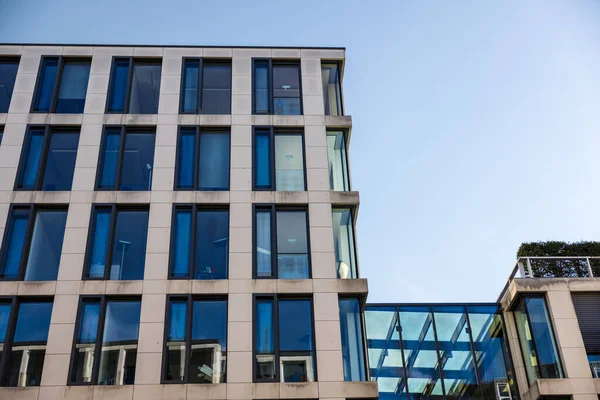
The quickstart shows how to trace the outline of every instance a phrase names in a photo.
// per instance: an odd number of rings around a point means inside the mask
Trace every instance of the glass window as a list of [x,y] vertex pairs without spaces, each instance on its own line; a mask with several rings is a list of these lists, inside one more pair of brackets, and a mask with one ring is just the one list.
[[38,86],[36,95],[36,99],[33,111],[44,112],[49,112],[51,108],[52,99],[59,63],[59,57],[54,58],[43,58],[39,76],[38,79]]
[[[187,297],[169,299],[168,306],[168,327],[165,354],[165,369],[164,377],[165,381],[188,383],[226,383],[227,302],[228,301],[219,299],[191,299]],[[191,321],[191,326],[188,326],[187,320]],[[186,350],[190,349],[188,357]],[[187,304],[191,304],[191,309]]]
[[564,376],[549,317],[544,298],[540,296],[523,296],[519,302],[513,313],[516,321],[517,330],[525,363],[525,367],[530,384],[531,384],[537,379],[563,378]]
[[299,65],[273,65],[273,114],[278,115],[301,115],[300,85],[300,70]]
[[323,88],[325,111],[325,115],[343,115],[340,79],[340,65],[337,63],[324,63],[322,66],[322,76]]
[[231,85],[232,75],[230,63],[211,63],[203,62],[202,85],[202,114],[230,114],[231,90]]
[[256,189],[272,189],[271,172],[271,152],[272,154],[271,145],[270,130],[257,130],[255,131],[254,142],[254,183]]
[[253,186],[255,190],[300,191],[305,191],[304,154],[303,134],[292,132],[273,132],[273,128],[257,128],[254,132],[254,151]]
[[256,380],[276,380],[275,356],[274,333],[274,325],[273,321],[274,311],[274,301],[270,299],[256,299],[256,306],[255,341],[256,373]]
[[2,144],[2,140],[4,131],[4,128],[0,126],[0,145]]
[[349,299],[339,299],[340,319],[340,325],[342,344],[342,352],[344,372],[344,381],[365,381],[366,377],[364,351],[364,344],[361,315],[360,299],[350,298]]
[[184,61],[183,83],[181,111],[183,113],[198,113],[199,84],[199,73],[200,69],[199,65],[200,63],[198,59],[189,59]]
[[[186,206],[177,206],[175,210],[175,224],[172,241],[171,272],[171,277],[189,278],[206,280],[219,279],[227,279],[228,267],[229,239],[229,211],[225,209],[209,209]],[[192,251],[192,237],[195,237],[195,244]],[[190,265],[194,266],[192,271]]]
[[255,213],[256,239],[255,258],[256,256],[256,273],[257,277],[273,277],[272,260],[272,248],[271,250],[272,240],[271,231],[272,227],[270,210],[263,210],[257,209]]
[[181,129],[178,146],[177,175],[177,189],[193,189],[194,187],[196,148],[196,131],[194,128],[190,129]]
[[342,279],[353,278],[358,278],[356,266],[355,249],[352,212],[350,208],[332,208],[333,218],[334,245],[336,260],[337,277]]
[[327,141],[328,159],[329,173],[330,189],[336,191],[350,191],[348,168],[345,134],[344,132],[339,132],[327,131]]
[[2,248],[2,278],[7,279],[17,279],[18,276],[27,233],[28,222],[30,217],[31,212],[30,208],[14,208],[9,218]]
[[161,76],[161,66],[160,62],[148,62],[134,61],[133,68],[133,75],[131,89],[129,113],[136,114],[156,114],[158,111],[159,93]]
[[155,142],[155,132],[146,129],[140,130],[127,130],[122,127],[113,127],[105,129],[100,158],[100,166],[98,170],[97,187],[101,189],[107,189],[127,191],[150,191],[152,182]]
[[306,218],[306,211],[277,211],[277,253],[278,275],[278,279],[309,279],[308,246]]
[[27,136],[25,148],[21,158],[19,175],[17,187],[23,189],[35,189],[42,153],[45,132],[44,128],[35,127],[30,129]]
[[95,353],[101,304],[99,299],[94,299],[90,300],[85,300],[81,303],[79,317],[79,328],[76,334],[76,339],[75,348],[73,354],[73,364],[71,381],[79,383],[91,383],[93,368],[95,361]]
[[1,302],[0,305],[0,360],[4,349],[4,344],[6,340],[8,329],[9,322],[10,318],[10,314],[12,309],[12,304],[8,302]]
[[63,67],[61,81],[55,113],[83,113],[85,104],[90,68],[90,61],[65,61]]
[[5,361],[5,369],[3,381],[4,386],[20,387],[33,386],[40,386],[43,366],[52,310],[53,301],[35,301],[21,302],[18,306],[18,313],[11,347]]
[[8,111],[13,91],[19,64],[19,60],[15,59],[0,59],[0,113],[7,113]]
[[254,61],[254,113],[259,114],[268,114],[270,110],[270,90],[269,67],[269,61],[267,60]]
[[[146,251],[146,245],[148,226],[148,210],[139,208],[132,209],[98,206],[93,209],[92,225],[90,231],[89,247],[86,260],[86,278],[120,280],[143,280]],[[111,260],[109,272],[107,268],[107,260]],[[114,231],[110,229],[114,224]]]
[[114,60],[113,64],[111,80],[111,84],[108,97],[109,101],[107,109],[108,112],[124,112],[126,100],[127,90],[129,79],[130,59],[123,59],[119,58]]

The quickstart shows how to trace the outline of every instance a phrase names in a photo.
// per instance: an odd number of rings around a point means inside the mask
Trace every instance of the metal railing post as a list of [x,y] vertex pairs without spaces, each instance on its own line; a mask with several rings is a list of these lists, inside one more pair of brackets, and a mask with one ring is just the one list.
[[594,277],[593,272],[589,258],[588,256],[586,259],[586,261],[589,277]]
[[526,277],[524,265],[520,257],[517,262],[517,264],[520,276],[522,277]]
[[526,258],[527,266],[527,270],[530,278],[534,278],[533,272],[531,267],[530,258],[528,257]]

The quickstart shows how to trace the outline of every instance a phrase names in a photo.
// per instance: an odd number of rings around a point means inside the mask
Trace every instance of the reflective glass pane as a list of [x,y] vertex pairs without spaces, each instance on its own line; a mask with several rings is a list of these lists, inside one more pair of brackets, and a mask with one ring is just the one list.
[[0,303],[0,355],[3,348],[3,344],[6,338],[6,333],[7,331],[10,314],[12,308],[11,303]]
[[28,141],[26,150],[23,156],[25,160],[21,160],[21,166],[22,170],[21,181],[18,187],[26,189],[34,189],[35,187],[41,156],[44,139],[44,129],[35,128],[30,130],[30,134],[28,136]]
[[192,213],[191,209],[179,209],[175,211],[175,228],[172,276],[175,277],[185,277],[189,276],[190,255],[191,247],[191,237]]
[[45,58],[43,60],[39,79],[42,79],[38,84],[37,102],[34,108],[35,111],[45,112],[49,112],[52,100],[52,96],[54,88],[58,65],[58,58]]
[[277,211],[277,238],[278,272],[280,279],[309,279],[308,252],[306,218],[306,211]]
[[114,63],[113,71],[111,79],[112,85],[111,92],[109,96],[109,102],[108,111],[117,112],[123,112],[125,107],[125,98],[127,90],[129,75],[129,59],[116,59]]
[[300,73],[298,65],[273,65],[273,94],[274,110],[273,114],[278,115],[301,115],[300,90]]
[[254,161],[255,185],[257,189],[269,189],[272,187],[271,178],[271,150],[270,135],[268,131],[257,130],[255,134],[255,154],[254,152],[255,159]]
[[65,61],[63,68],[62,75],[56,108],[56,113],[83,113],[84,109],[90,69],[90,62],[82,61]]
[[95,351],[100,311],[100,301],[86,301],[82,303],[79,323],[80,325],[75,346],[73,364],[74,366],[72,380],[79,383],[91,383],[93,366],[95,357]]
[[182,129],[180,137],[179,146],[178,172],[177,179],[177,188],[182,189],[192,189],[194,184],[194,165],[196,146],[196,134],[195,129],[187,130]]
[[184,67],[184,86],[182,92],[183,99],[182,106],[182,112],[187,113],[198,113],[198,101],[199,79],[199,60],[186,60]]
[[129,114],[156,114],[158,110],[160,82],[161,78],[161,66],[160,62],[156,63],[150,62],[134,62],[134,68],[131,88]]
[[62,249],[67,216],[67,211],[53,210],[44,210],[37,212],[34,225],[25,274],[25,281],[33,281],[56,280],[57,278]]
[[226,357],[227,325],[227,300],[195,300],[193,304],[191,354],[189,373],[189,383],[225,383]]
[[227,275],[229,244],[229,212],[226,210],[201,210],[197,212],[196,235],[195,279],[226,279]]
[[9,108],[10,102],[14,88],[19,61],[15,60],[0,60],[0,113],[7,113]]
[[333,208],[333,215],[334,247],[335,251],[337,274],[338,278],[346,279],[347,278],[357,278],[355,255],[354,239],[352,213],[350,209],[341,209]]
[[283,373],[281,379],[285,382],[307,382],[314,381],[313,340],[311,301],[307,299],[303,300],[280,300],[278,304],[280,361]]
[[347,164],[347,157],[345,139],[345,134],[342,132],[327,132],[328,161],[330,186],[331,190],[338,191],[350,191]]
[[26,236],[28,221],[30,213],[29,209],[17,209],[19,208],[13,210],[8,227],[8,231],[4,245],[2,264],[2,272],[1,277],[12,279],[17,278],[24,248],[25,236]]
[[255,371],[257,380],[270,380],[275,379],[276,372],[275,365],[274,330],[273,315],[274,312],[272,299],[257,299],[255,303],[256,322],[255,327],[256,331],[254,334],[256,358],[256,366]]
[[187,298],[180,300],[174,300],[170,302],[170,308],[169,313],[170,319],[168,323],[169,325],[166,355],[166,380],[183,381],[185,376],[186,331],[187,313]]
[[47,191],[70,191],[72,186],[76,158],[79,139],[79,132],[58,132],[52,132],[48,151],[42,185],[42,190]]
[[276,191],[301,191],[305,190],[304,179],[304,165],[302,135],[275,135],[275,164],[276,186]]
[[269,61],[256,61],[254,64],[254,108],[255,113],[269,113]]
[[199,175],[198,190],[229,190],[230,148],[230,134],[224,133],[201,133],[200,138]]
[[99,187],[102,188],[114,188],[116,183],[117,166],[120,148],[121,136],[120,129],[107,129],[106,132],[104,147],[101,164],[102,166],[102,172]]
[[322,76],[323,88],[325,111],[325,115],[342,115],[342,105],[340,81],[339,65],[334,63],[330,64],[322,64]]
[[140,301],[109,301],[106,306],[106,313],[104,325],[102,346],[98,379],[98,385],[114,385],[133,384],[135,375],[138,336],[140,312]]
[[88,277],[93,278],[100,278],[104,277],[109,237],[109,233],[111,218],[111,209],[96,209],[94,217],[94,228],[92,241],[91,256],[90,256]]
[[142,210],[130,210],[126,211],[118,211],[114,237],[112,263],[110,273],[110,280],[138,280],[143,279],[145,258],[146,254],[146,245],[148,226],[148,211]]
[[13,344],[20,344],[28,342],[47,342],[53,303],[50,301],[45,302],[23,302],[19,305],[17,322],[13,342]]
[[340,325],[342,344],[342,352],[344,372],[344,381],[365,381],[366,377],[364,353],[364,344],[361,318],[360,301],[357,299],[339,299],[340,319]]
[[230,114],[231,87],[231,65],[221,64],[211,64],[205,63],[203,67],[202,96],[202,114]]
[[129,191],[150,191],[152,179],[155,144],[155,136],[154,132],[134,132],[126,134],[125,141],[125,147],[123,157],[123,164],[121,170],[121,181],[120,190]]
[[256,217],[256,273],[258,277],[269,277],[273,275],[272,266],[271,234],[271,211],[267,210],[256,210]]

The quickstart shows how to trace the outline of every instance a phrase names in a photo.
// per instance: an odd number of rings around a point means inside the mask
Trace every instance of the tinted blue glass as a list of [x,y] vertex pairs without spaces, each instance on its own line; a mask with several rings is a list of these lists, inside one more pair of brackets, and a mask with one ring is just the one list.
[[195,279],[227,279],[229,239],[229,212],[226,210],[202,210],[197,212],[196,239]]
[[121,184],[120,190],[141,191],[150,191],[152,179],[155,143],[155,134],[148,132],[134,132],[126,135],[122,169],[121,170]]
[[181,341],[185,340],[186,336],[186,332],[187,300],[177,300],[175,301],[171,301],[170,308],[169,334],[168,339],[170,341]]
[[148,224],[148,211],[142,210],[136,210],[134,211],[118,211],[113,247],[113,254],[110,275],[110,280],[143,280],[146,251],[146,247]]
[[191,231],[192,211],[189,209],[185,210],[176,210],[175,223],[174,251],[173,260],[173,267],[172,276],[177,277],[187,277],[189,274],[190,254],[191,244]]
[[185,60],[184,77],[184,87],[182,91],[183,103],[182,112],[187,113],[198,113],[198,102],[199,80],[199,60]]
[[7,113],[9,108],[10,102],[14,88],[19,62],[15,60],[0,60],[0,113]]
[[223,63],[215,64],[203,63],[202,86],[202,114],[230,114],[231,87],[232,74],[231,69],[231,64],[225,64]]
[[273,67],[273,104],[274,108],[273,113],[277,115],[300,115],[301,111],[300,100],[300,73],[298,65],[277,65]]
[[230,136],[226,133],[201,133],[200,138],[199,173],[199,182],[198,184],[199,190],[229,190],[229,172]]
[[182,130],[180,137],[179,148],[178,173],[177,180],[177,187],[183,189],[189,189],[193,188],[194,180],[194,164],[196,145],[196,136],[195,129],[190,130]]
[[26,151],[24,155],[24,165],[22,173],[21,180],[19,187],[27,189],[32,189],[34,188],[39,167],[44,137],[44,131],[36,129],[30,131],[30,133]]
[[254,84],[255,88],[254,97],[254,107],[256,113],[269,113],[269,61],[256,61],[254,65]]
[[9,231],[7,238],[8,242],[5,246],[3,257],[2,274],[2,278],[16,278],[18,274],[19,266],[22,256],[29,215],[29,210],[15,209],[13,212],[10,223],[8,227]]
[[44,210],[37,212],[29,250],[29,254],[25,274],[25,281],[32,281],[56,280],[60,261],[67,216],[67,211]]
[[42,190],[49,191],[67,191],[71,190],[77,152],[79,138],[79,134],[75,132],[53,132],[50,137],[50,143],[43,177]]
[[6,336],[7,329],[11,311],[12,307],[10,303],[2,303],[0,306],[0,343],[4,343]]
[[43,60],[40,79],[41,81],[38,88],[39,89],[36,106],[34,108],[35,111],[48,112],[50,109],[51,101],[56,78],[58,63],[58,58],[47,58]]
[[256,316],[257,320],[256,324],[255,341],[256,339],[255,347],[257,353],[274,353],[274,336],[273,313],[273,300],[256,300]]
[[280,300],[278,305],[279,309],[279,347],[280,351],[311,351],[313,347],[312,316],[311,307],[311,301],[307,299],[305,300]]
[[340,325],[342,344],[342,349],[344,373],[344,381],[364,381],[366,378],[362,328],[360,307],[360,303],[358,299],[339,299],[340,319]]
[[94,229],[88,276],[94,278],[100,278],[104,276],[106,265],[106,258],[111,217],[111,209],[97,209],[95,213]]
[[110,129],[112,130],[107,130],[102,161],[102,173],[100,181],[100,188],[114,188],[116,181],[116,172],[120,147],[120,139],[121,141],[120,129]]
[[527,309],[534,343],[537,350],[536,353],[539,367],[542,373],[542,378],[557,378],[562,377],[562,369],[558,354],[550,321],[547,312],[544,297],[528,297],[524,299]]
[[84,109],[90,69],[90,62],[80,61],[68,61],[64,63],[59,93],[56,106],[56,113],[83,113]]
[[53,304],[52,302],[22,302],[19,306],[13,345],[14,344],[25,342],[46,342],[47,340]]
[[278,274],[280,279],[309,279],[308,243],[305,211],[278,211],[276,220],[277,230],[277,256]]
[[256,210],[256,219],[255,223],[256,229],[255,236],[256,234],[256,247],[255,251],[256,257],[256,273],[258,277],[269,277],[273,275],[272,266],[271,232],[271,212],[268,210]]
[[114,65],[112,79],[112,86],[108,110],[114,112],[124,111],[125,102],[125,98],[127,90],[129,70],[129,59],[119,59],[114,61]]
[[100,311],[100,303],[96,301],[89,301],[83,303],[79,333],[78,334],[78,343],[95,343],[96,341],[98,326]]
[[131,90],[129,112],[133,114],[156,114],[158,110],[159,94],[161,74],[161,64],[153,62],[135,62],[134,66]]
[[258,188],[264,188],[266,189],[271,188],[271,167],[270,156],[271,152],[270,145],[270,137],[269,132],[257,131],[255,137],[255,186]]
[[222,347],[222,351],[226,351],[227,333],[227,301],[223,300],[198,300],[193,302],[192,329],[192,340],[195,341],[199,340],[211,343],[219,343]]
[[107,303],[103,338],[103,344],[113,343],[137,341],[138,336],[140,313],[140,301],[110,301]]

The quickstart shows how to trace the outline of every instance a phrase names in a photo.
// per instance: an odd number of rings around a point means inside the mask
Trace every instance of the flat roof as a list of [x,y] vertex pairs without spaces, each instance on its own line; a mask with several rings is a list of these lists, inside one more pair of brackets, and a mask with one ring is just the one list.
[[270,46],[258,45],[254,46],[248,45],[244,46],[216,45],[175,45],[153,44],[109,44],[105,43],[97,44],[90,43],[86,44],[80,43],[16,43],[0,43],[1,46],[68,46],[79,47],[77,46],[86,47],[155,47],[178,48],[231,48],[250,49],[254,48],[285,49],[304,49],[327,50],[346,50],[346,47],[328,47],[296,46]]

